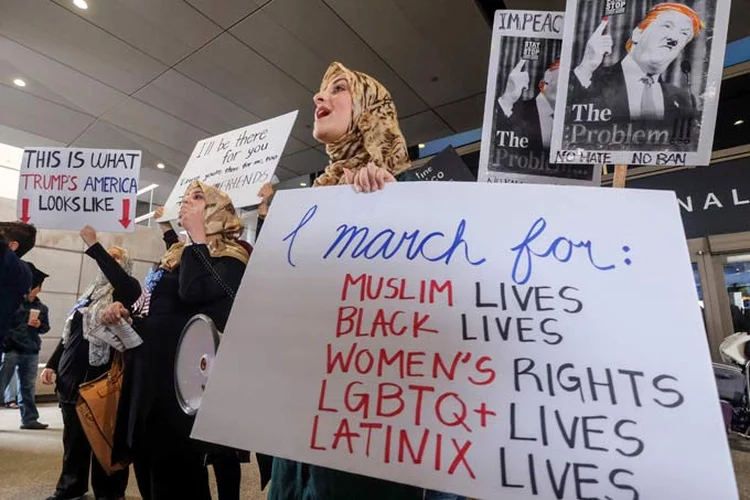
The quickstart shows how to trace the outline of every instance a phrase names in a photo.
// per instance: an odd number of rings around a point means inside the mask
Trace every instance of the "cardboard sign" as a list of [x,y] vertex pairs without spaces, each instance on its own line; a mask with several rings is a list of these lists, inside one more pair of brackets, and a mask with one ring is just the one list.
[[19,220],[30,223],[41,229],[81,230],[85,225],[90,225],[100,232],[133,232],[141,157],[141,152],[133,150],[118,150],[44,147],[25,149],[20,169],[17,210]]
[[421,167],[409,170],[400,174],[398,178],[399,182],[414,181],[444,181],[473,182],[477,180],[452,146],[448,146],[426,164]]
[[390,185],[377,194],[356,194],[349,186],[279,192],[239,289],[193,431],[194,438],[371,476],[487,499],[592,498],[654,498],[736,500],[737,492],[688,254],[674,193],[533,185],[422,182]]
[[179,204],[186,188],[195,179],[217,187],[230,196],[236,208],[260,204],[257,194],[261,186],[272,179],[298,113],[294,111],[281,116],[199,141],[196,146],[165,204],[165,214],[162,220],[172,220],[177,218],[179,211]]
[[600,185],[601,169],[590,165],[562,165],[550,164],[549,152],[553,126],[555,101],[558,93],[558,81],[564,17],[562,12],[547,12],[499,10],[495,12],[478,175],[479,182],[575,184]]
[[556,119],[552,141],[552,161],[559,163],[584,163],[646,165],[707,165],[710,161],[722,74],[731,0],[659,2],[651,0],[567,0],[560,86],[555,112]]

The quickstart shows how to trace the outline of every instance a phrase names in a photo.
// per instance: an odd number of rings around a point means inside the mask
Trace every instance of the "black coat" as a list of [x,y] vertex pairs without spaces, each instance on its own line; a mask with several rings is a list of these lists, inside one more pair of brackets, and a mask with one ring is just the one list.
[[122,393],[118,409],[114,456],[116,461],[128,458],[134,448],[158,450],[162,455],[166,452],[170,454],[191,453],[204,449],[188,437],[195,418],[185,414],[178,405],[175,388],[174,373],[177,344],[183,328],[192,316],[201,313],[211,317],[220,330],[224,329],[230,312],[233,300],[208,268],[207,261],[226,286],[233,291],[238,290],[246,265],[237,259],[226,257],[214,258],[210,256],[207,246],[193,244],[184,249],[179,267],[172,271],[165,271],[151,293],[148,317],[134,319],[133,325],[144,341],[142,345],[127,352]]
[[[32,302],[24,300],[17,310],[9,331],[9,335],[6,339],[5,348],[6,352],[13,351],[22,354],[38,354],[41,348],[41,340],[40,336],[46,333],[50,330],[48,309],[37,296]],[[39,327],[34,327],[28,324],[31,309],[39,310],[39,316],[38,318],[41,323]]]
[[[610,109],[612,114],[610,122],[621,123],[631,122],[629,103],[625,77],[622,65],[619,63],[611,66],[601,66],[592,74],[591,83],[588,89],[583,87],[573,72],[570,77],[570,91],[573,95],[568,104],[594,104],[596,109]],[[691,94],[686,90],[660,80],[660,84],[664,100],[664,118],[660,122],[672,127],[675,121],[679,121],[694,117],[695,111]],[[572,110],[568,109],[569,114],[568,123],[572,122]]]
[[[56,390],[60,403],[67,404],[75,404],[78,399],[78,388],[80,384],[94,379],[108,371],[111,363],[96,367],[89,365],[88,359],[89,343],[83,336],[83,319],[81,314],[76,311],[72,320],[70,335],[65,345],[60,341],[47,363],[46,367],[56,372]],[[128,308],[140,297],[140,284],[136,279],[128,275],[125,271],[107,252],[100,244],[96,243],[87,249],[86,254],[95,260],[98,266],[113,287],[113,300],[121,302]]]
[[15,313],[30,289],[31,283],[31,272],[27,265],[9,248],[7,242],[0,237],[0,347],[2,346],[10,324]]

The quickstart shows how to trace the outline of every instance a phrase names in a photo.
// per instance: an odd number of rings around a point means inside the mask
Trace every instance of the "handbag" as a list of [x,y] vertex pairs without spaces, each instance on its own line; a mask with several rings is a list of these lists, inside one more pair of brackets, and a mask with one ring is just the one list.
[[112,456],[117,412],[121,392],[123,377],[123,369],[122,354],[118,352],[114,354],[112,364],[108,372],[91,381],[79,385],[79,398],[76,406],[76,410],[83,429],[90,444],[93,453],[106,473],[110,475],[115,472],[126,468],[130,463],[112,463]]

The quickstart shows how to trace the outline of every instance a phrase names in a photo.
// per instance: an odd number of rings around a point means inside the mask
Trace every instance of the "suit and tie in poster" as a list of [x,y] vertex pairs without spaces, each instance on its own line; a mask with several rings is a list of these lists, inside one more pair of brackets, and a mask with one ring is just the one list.
[[479,168],[479,181],[508,183],[599,184],[600,170],[591,165],[556,165],[549,162],[549,153],[553,127],[555,106],[558,94],[558,81],[564,20],[563,12],[510,11],[502,10],[495,13]]
[[552,144],[553,161],[561,163],[593,162],[638,165],[706,165],[710,160],[722,73],[730,0],[686,0],[675,2],[652,0],[568,0],[565,33],[563,44],[559,96],[555,114],[561,118],[553,133]]

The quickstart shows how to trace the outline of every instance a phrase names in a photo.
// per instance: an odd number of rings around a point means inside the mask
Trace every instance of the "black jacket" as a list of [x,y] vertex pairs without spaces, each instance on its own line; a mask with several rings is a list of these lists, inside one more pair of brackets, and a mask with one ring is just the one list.
[[[630,110],[625,77],[622,63],[609,66],[601,66],[592,75],[590,88],[583,87],[575,73],[571,73],[569,88],[572,96],[568,104],[594,104],[596,109],[610,109],[612,113],[610,123],[631,123]],[[691,94],[686,90],[660,80],[664,103],[664,118],[658,121],[663,127],[672,128],[675,122],[680,122],[694,117],[695,111]],[[573,111],[569,108],[567,123],[572,123]],[[645,120],[638,123],[650,123]]]
[[[72,320],[70,336],[65,345],[61,341],[45,366],[51,369],[57,373],[56,386],[59,401],[64,404],[75,404],[78,398],[78,388],[80,384],[98,377],[109,369],[109,363],[102,366],[93,367],[89,365],[88,360],[89,342],[83,338],[82,315],[76,311]],[[121,302],[128,308],[140,297],[140,285],[136,279],[128,275],[124,270],[107,252],[100,244],[96,243],[87,249],[86,254],[95,260],[97,264],[114,288],[112,300]]]
[[[31,302],[24,300],[17,310],[10,327],[8,336],[5,343],[5,352],[13,351],[22,354],[35,354],[39,352],[41,348],[41,340],[40,335],[47,333],[50,329],[48,312],[48,308],[37,297]],[[37,328],[28,324],[31,309],[40,310],[39,317],[41,325]]]
[[12,320],[25,295],[29,292],[31,284],[31,273],[28,267],[8,246],[7,242],[0,237],[0,346],[2,346]]

